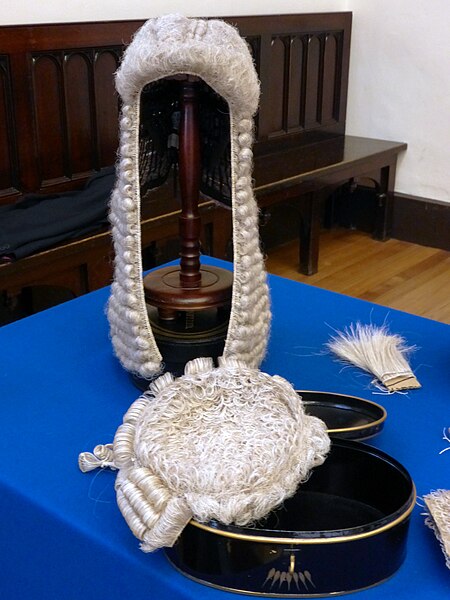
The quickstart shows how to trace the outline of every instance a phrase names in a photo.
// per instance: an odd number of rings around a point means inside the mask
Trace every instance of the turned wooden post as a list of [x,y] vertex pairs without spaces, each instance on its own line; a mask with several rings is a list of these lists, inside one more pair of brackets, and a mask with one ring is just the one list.
[[200,244],[201,222],[198,209],[200,178],[200,139],[198,117],[198,105],[195,81],[190,78],[182,82],[181,86],[180,103],[181,117],[179,135],[179,160],[181,203],[181,215],[179,219],[180,247],[180,280],[183,287],[194,288],[199,287],[201,282],[200,259]]
[[158,318],[168,325],[178,319],[180,311],[185,313],[225,307],[230,305],[232,294],[232,274],[224,269],[212,266],[202,266],[200,262],[200,250],[201,220],[198,209],[200,189],[201,169],[201,148],[198,97],[200,82],[199,78],[189,75],[173,76],[179,83],[180,91],[179,100],[180,116],[179,139],[179,177],[181,201],[181,208],[179,220],[180,262],[178,266],[164,267],[149,274],[144,279],[144,288],[146,300],[149,305],[158,309]]

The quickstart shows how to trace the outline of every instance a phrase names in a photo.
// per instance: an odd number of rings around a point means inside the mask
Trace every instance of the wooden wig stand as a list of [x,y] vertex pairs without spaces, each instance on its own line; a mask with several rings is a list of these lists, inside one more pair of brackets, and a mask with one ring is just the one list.
[[153,332],[167,370],[180,375],[186,362],[200,356],[211,356],[215,358],[222,354],[227,330],[232,292],[232,272],[211,266],[200,266],[200,243],[201,221],[198,210],[200,178],[200,137],[198,113],[198,94],[199,78],[188,75],[175,76],[180,85],[179,171],[181,200],[181,214],[179,220],[180,250],[180,266],[166,267],[152,272],[144,278],[144,290]]

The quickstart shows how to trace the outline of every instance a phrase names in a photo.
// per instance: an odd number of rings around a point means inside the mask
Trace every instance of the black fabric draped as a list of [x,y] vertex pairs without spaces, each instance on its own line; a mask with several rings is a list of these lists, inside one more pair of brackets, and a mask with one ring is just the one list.
[[3,261],[8,261],[22,258],[49,247],[57,243],[78,237],[100,228],[107,223],[108,205],[115,178],[115,167],[109,167],[90,178],[82,190],[69,192],[57,195],[46,195],[32,194],[24,196],[22,200],[13,205],[8,205],[0,208],[0,256]]

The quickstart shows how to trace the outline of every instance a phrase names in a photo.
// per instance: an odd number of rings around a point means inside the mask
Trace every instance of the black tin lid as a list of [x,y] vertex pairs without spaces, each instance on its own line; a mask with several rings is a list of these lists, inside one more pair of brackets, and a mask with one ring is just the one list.
[[318,417],[324,421],[327,426],[330,436],[353,440],[363,440],[377,435],[382,429],[387,416],[386,410],[380,405],[371,401],[357,397],[342,394],[327,392],[296,390],[302,398],[306,413]]

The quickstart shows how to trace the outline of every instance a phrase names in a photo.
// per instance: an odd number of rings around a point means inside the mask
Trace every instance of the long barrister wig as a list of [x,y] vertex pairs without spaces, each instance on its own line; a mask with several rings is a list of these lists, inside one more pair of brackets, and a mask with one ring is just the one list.
[[[231,313],[223,356],[241,360],[249,366],[258,367],[265,353],[270,319],[268,292],[262,255],[259,247],[258,214],[251,183],[252,167],[253,116],[257,109],[259,98],[259,82],[247,44],[233,27],[221,21],[189,19],[180,15],[169,15],[148,21],[137,33],[126,51],[116,78],[116,86],[123,103],[120,125],[120,144],[117,180],[111,201],[110,217],[116,256],[114,279],[108,312],[113,347],[124,368],[144,378],[150,379],[160,372],[162,358],[156,343],[147,314],[142,281],[140,214],[141,201],[140,144],[142,96],[151,84],[162,84],[165,78],[181,74],[196,75],[228,104],[230,147],[230,201],[232,209],[234,268]],[[166,155],[160,166],[163,171],[169,162]]]

